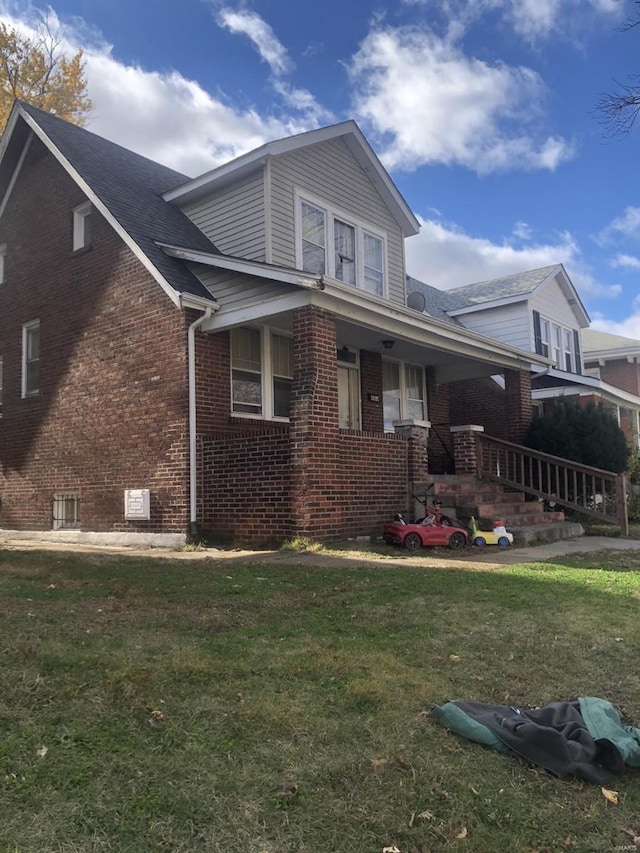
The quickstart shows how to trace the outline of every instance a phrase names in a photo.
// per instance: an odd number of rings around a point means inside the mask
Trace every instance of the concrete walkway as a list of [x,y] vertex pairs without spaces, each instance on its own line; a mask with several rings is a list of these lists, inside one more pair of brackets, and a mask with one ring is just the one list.
[[474,564],[487,567],[549,560],[567,555],[590,554],[605,550],[640,551],[640,540],[598,536],[582,536],[544,544],[502,549],[491,546],[481,549],[471,547],[459,552],[452,552],[445,549],[424,549],[418,554],[409,554],[401,548],[390,554],[379,554],[367,550],[366,546],[353,543],[353,551],[346,542],[344,549],[334,552],[329,551],[259,550],[204,548],[196,550],[174,550],[166,548],[146,548],[68,543],[4,537],[0,530],[0,550],[34,550],[82,553],[122,554],[132,557],[149,557],[193,561],[201,560],[212,563],[223,563],[229,561],[262,563],[292,563],[310,565],[349,565],[370,563],[435,566],[463,564]]

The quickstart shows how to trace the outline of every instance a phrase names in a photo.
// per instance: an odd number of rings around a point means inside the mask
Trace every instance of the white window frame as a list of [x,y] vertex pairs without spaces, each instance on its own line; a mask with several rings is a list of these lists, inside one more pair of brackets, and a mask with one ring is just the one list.
[[[22,330],[22,398],[37,396],[40,392],[40,387],[41,383],[40,378],[40,339],[38,343],[38,358],[29,360],[28,356],[29,348],[29,341],[31,332],[36,329],[40,330],[40,321],[37,319],[23,325]],[[39,366],[38,375],[38,388],[28,388],[28,366],[37,360]]]
[[292,336],[289,332],[262,325],[251,324],[240,328],[247,328],[260,332],[261,362],[260,369],[261,383],[261,403],[262,411],[258,413],[233,411],[234,402],[233,391],[233,352],[231,348],[230,361],[231,365],[230,374],[231,414],[233,418],[276,421],[288,423],[290,417],[276,415],[274,411],[275,407],[274,379],[287,377],[274,376],[272,356],[272,336],[287,338],[292,340]]
[[92,211],[92,207],[91,202],[86,202],[81,205],[73,209],[73,251],[78,251],[89,247],[91,242],[88,224],[88,219]]
[[[399,380],[400,419],[399,423],[408,422],[421,426],[428,426],[428,406],[425,371],[424,367],[418,364],[394,359],[388,359],[386,358],[382,361],[399,365]],[[407,367],[414,367],[420,369],[422,381],[422,391],[423,419],[416,419],[411,417],[409,409],[409,402],[407,376]],[[394,432],[394,426],[389,427],[385,423],[384,430],[387,432]],[[384,400],[385,392],[383,387],[382,392],[384,406]]]
[[[338,221],[355,229],[355,285],[358,289],[375,296],[387,298],[388,289],[387,235],[371,225],[344,211],[334,207],[304,191],[295,190],[295,240],[296,266],[301,270],[303,262],[302,206],[303,202],[323,212],[325,227],[324,243],[325,255],[325,276],[336,279],[335,246],[335,222]],[[381,241],[382,257],[382,293],[375,293],[365,288],[364,239],[365,234]]]

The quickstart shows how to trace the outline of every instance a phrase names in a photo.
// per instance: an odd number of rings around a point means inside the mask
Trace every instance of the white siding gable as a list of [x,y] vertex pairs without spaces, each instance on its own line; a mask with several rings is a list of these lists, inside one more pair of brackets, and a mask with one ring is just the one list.
[[466,313],[458,317],[459,321],[468,329],[512,346],[525,350],[532,350],[530,313],[526,301],[515,303],[470,313]]

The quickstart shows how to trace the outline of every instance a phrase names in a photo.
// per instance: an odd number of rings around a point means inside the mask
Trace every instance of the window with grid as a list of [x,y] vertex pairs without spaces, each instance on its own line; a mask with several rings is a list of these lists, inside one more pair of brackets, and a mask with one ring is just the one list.
[[53,529],[80,529],[80,497],[79,493],[56,493],[53,499]]

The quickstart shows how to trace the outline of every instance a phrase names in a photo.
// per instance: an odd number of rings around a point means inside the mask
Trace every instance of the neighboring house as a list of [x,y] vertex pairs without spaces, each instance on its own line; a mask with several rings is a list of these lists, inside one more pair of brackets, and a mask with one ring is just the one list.
[[[493,415],[513,440],[519,441],[531,417],[531,367],[541,371],[551,363],[544,355],[532,356],[528,339],[497,341],[434,309],[432,316],[407,306],[404,239],[418,231],[418,222],[355,123],[351,121],[271,143],[193,180],[28,105],[15,105],[0,144],[0,348],[2,417],[0,421],[0,524],[3,528],[167,535],[180,542],[197,528],[258,543],[298,536],[333,538],[379,533],[380,527],[451,453],[450,425],[483,424],[473,409],[451,416],[458,388],[500,373],[506,391]],[[578,300],[574,322],[582,322]],[[439,439],[429,426],[439,424]]]
[[615,413],[622,428],[630,441],[636,449],[640,449],[640,340],[588,329],[582,335],[585,372],[598,382],[598,387],[594,394],[621,390],[626,396],[615,405]]
[[[589,318],[577,292],[563,266],[559,264],[440,292],[409,277],[407,291],[424,295],[427,311],[445,316],[467,328],[506,343],[552,359],[552,366],[531,376],[533,408],[541,414],[550,410],[558,398],[574,398],[582,402],[595,401],[610,409],[629,438],[637,444],[640,407],[640,376],[637,359],[640,355],[640,342],[588,330]],[[500,424],[491,420],[491,411],[500,395],[502,380],[499,375],[493,382],[478,383],[457,395],[451,410],[454,421],[462,411],[472,406],[476,413],[483,411],[483,402],[477,399],[481,388],[486,400],[482,421],[496,435],[507,438],[504,432],[500,435]]]

